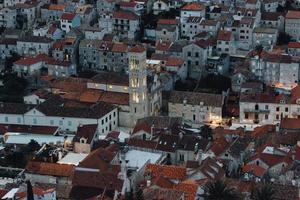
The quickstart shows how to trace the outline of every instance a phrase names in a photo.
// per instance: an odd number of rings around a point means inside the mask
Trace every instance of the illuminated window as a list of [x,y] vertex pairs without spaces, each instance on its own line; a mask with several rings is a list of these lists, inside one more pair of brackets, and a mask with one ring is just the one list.
[[137,103],[139,103],[139,97],[138,93],[134,92],[133,95],[133,101]]
[[109,85],[109,88],[112,89],[112,85]]
[[128,87],[124,87],[124,90],[127,91],[128,89]]

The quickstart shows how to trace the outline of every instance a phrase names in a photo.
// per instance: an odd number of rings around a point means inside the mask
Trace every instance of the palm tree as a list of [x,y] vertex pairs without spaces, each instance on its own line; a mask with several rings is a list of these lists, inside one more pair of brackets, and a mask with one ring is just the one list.
[[253,199],[256,200],[273,200],[275,199],[274,196],[275,191],[274,191],[270,185],[263,185],[265,186],[255,188],[253,194]]
[[207,183],[204,187],[204,194],[200,196],[202,197],[206,200],[239,200],[240,198],[239,196],[233,188],[229,188],[223,181],[219,180],[215,181],[217,182],[211,182]]

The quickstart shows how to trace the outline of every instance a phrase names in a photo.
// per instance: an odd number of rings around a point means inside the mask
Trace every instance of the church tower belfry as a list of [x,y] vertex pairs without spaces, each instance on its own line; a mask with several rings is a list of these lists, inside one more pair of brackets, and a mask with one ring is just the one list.
[[146,49],[142,46],[135,46],[130,50],[129,55],[129,93],[130,97],[129,98],[130,110],[131,122],[133,126],[134,126],[137,120],[144,117],[149,116],[148,101],[147,80],[146,57]]

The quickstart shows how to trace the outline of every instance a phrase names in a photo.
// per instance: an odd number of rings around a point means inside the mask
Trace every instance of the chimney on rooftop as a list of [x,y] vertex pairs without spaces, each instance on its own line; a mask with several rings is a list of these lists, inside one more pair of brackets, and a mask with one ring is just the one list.
[[154,122],[151,126],[151,137],[150,139],[151,141],[154,136],[154,132],[155,128]]

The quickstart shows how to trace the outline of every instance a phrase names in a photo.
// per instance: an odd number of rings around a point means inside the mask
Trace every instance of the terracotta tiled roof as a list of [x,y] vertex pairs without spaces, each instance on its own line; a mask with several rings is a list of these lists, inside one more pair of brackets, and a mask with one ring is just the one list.
[[287,14],[286,15],[286,19],[300,19],[300,11],[295,11],[289,10]]
[[149,174],[150,173],[152,177],[155,177],[162,176],[169,179],[182,180],[184,180],[185,179],[187,175],[186,168],[184,167],[177,166],[171,165],[167,165],[151,164],[147,164],[146,168],[145,169],[145,174]]
[[288,44],[288,48],[298,48],[296,49],[300,48],[300,42],[289,42]]
[[223,153],[229,146],[229,144],[224,137],[221,137],[214,141],[210,149],[210,151],[211,151],[217,156]]
[[295,154],[294,152],[295,158],[295,160],[300,161],[300,147],[297,145],[295,149]]
[[124,52],[124,53],[128,51],[128,46],[126,44],[118,43],[114,43],[112,48],[111,51],[114,52]]
[[255,164],[250,164],[243,166],[243,168],[242,169],[244,173],[253,173],[255,176],[259,177],[261,177],[266,173],[266,169],[263,168]]
[[299,98],[300,100],[300,85],[298,85],[291,90],[291,102],[295,104],[296,103]]
[[0,189],[0,197],[1,199],[4,195],[5,197],[5,194],[9,192],[8,190],[4,189]]
[[[105,148],[98,148],[90,153],[86,158],[79,163],[78,167],[94,169],[98,169],[101,171],[99,172],[104,172],[108,171],[111,167],[111,165],[110,163],[114,157],[115,157],[116,153],[110,151]],[[113,172],[117,174],[120,171],[117,169]]]
[[99,101],[113,104],[118,105],[129,105],[129,95],[128,93],[112,92],[104,92],[100,98]]
[[34,173],[44,175],[48,175],[62,177],[69,177],[73,174],[74,166],[72,165],[63,164],[51,163],[39,162],[29,161],[26,167],[27,172]]
[[53,89],[57,89],[64,92],[82,92],[86,91],[87,87],[87,79],[79,78],[67,77],[69,78],[65,78],[57,79],[51,83],[51,86]]
[[179,21],[176,19],[159,19],[157,23],[157,24],[168,25],[178,25]]
[[174,185],[174,189],[184,192],[186,194],[184,199],[187,200],[194,200],[196,199],[197,189],[198,191],[198,186],[196,182],[187,180],[187,181],[182,182],[178,184],[176,184]]
[[138,16],[132,12],[126,11],[115,11],[113,14],[113,18],[129,20],[138,20]]
[[76,15],[77,14],[71,13],[64,13],[63,15],[62,13],[61,19],[64,20],[73,20]]
[[97,131],[98,125],[96,124],[90,124],[88,125],[83,125],[78,127],[77,132],[74,138],[73,139],[74,142],[80,142],[80,139],[83,138],[87,139],[87,144],[91,144],[92,141]]
[[61,67],[63,67],[67,68],[72,66],[72,63],[68,61],[63,61],[52,59],[48,60],[47,63],[49,65],[53,65]]
[[300,130],[300,119],[298,118],[284,118],[281,120],[280,127],[282,129],[295,129]]
[[166,178],[162,175],[164,174],[157,176],[159,177],[155,177],[151,180],[151,184],[162,188],[169,188],[169,189],[173,188],[174,183],[167,178]]
[[232,40],[231,39],[232,33],[230,31],[220,30],[218,33],[217,40],[228,41]]
[[130,52],[137,53],[142,53],[146,51],[145,47],[144,47],[140,45],[137,45],[133,47],[130,49]]
[[127,144],[130,146],[142,148],[149,149],[155,149],[155,148],[157,144],[157,142],[151,141],[143,140],[132,138],[131,137]]
[[276,12],[263,12],[261,16],[262,21],[263,20],[270,21],[278,21],[279,17],[282,16],[282,13]]
[[276,128],[276,126],[274,125],[262,125],[264,126],[260,126],[255,128],[254,129],[251,134],[253,138],[256,138],[261,137],[270,133],[271,133],[275,132]]
[[134,1],[125,2],[127,1],[121,1],[120,3],[120,7],[128,7],[133,8],[138,4]]
[[35,57],[28,57],[22,58],[19,60],[15,62],[13,63],[17,65],[22,65],[29,66],[40,62],[44,62],[49,60],[50,59],[47,55],[43,54],[40,54]]
[[196,3],[190,3],[182,7],[181,10],[192,11],[200,11],[206,8],[201,4],[199,3],[194,2]]
[[143,122],[143,123],[136,124],[132,132],[132,134],[134,134],[140,131],[145,131],[147,133],[151,133],[151,124],[150,126],[147,122]]
[[217,127],[214,129],[213,128],[214,137],[218,138],[223,137],[227,135],[232,135],[243,136],[245,133],[243,128],[241,128],[233,130],[229,129],[225,129],[224,127],[219,126]]
[[[288,164],[289,166],[292,162],[292,158],[287,153],[282,151],[283,155],[273,154],[271,153],[259,152],[250,159],[253,161],[254,161],[258,159],[261,160],[269,166],[267,167],[271,167],[280,163],[284,162]],[[275,150],[279,151],[281,150],[277,149]],[[273,148],[275,148],[274,146]]]
[[62,50],[65,44],[65,42],[63,41],[57,41],[53,43],[53,47],[54,49],[58,49]]
[[61,4],[50,4],[48,8],[50,10],[57,10],[64,11],[66,7],[65,5]]
[[129,87],[129,80],[128,75],[122,75],[118,73],[109,73],[103,72],[105,73],[100,73],[91,78],[92,82],[95,83],[110,85],[115,85]]
[[176,91],[172,91],[170,95],[169,102],[172,103],[177,104],[175,103],[182,104],[183,104],[183,101],[186,100],[186,104],[191,105],[200,105],[200,102],[203,102],[204,107],[205,106],[222,107],[223,103],[223,96],[219,94],[206,93],[194,92],[188,92]]
[[90,89],[84,92],[80,95],[79,100],[82,102],[95,103],[99,101],[101,96],[102,96],[103,92],[100,90],[94,90]]
[[[40,188],[34,187],[32,189],[33,194],[40,197],[46,195],[44,194],[52,193],[56,190],[54,188],[52,189],[44,190]],[[17,199],[22,199],[27,197],[27,192],[25,191],[23,192],[18,192],[15,194]]]
[[[105,189],[108,191],[113,191],[117,190],[117,191],[121,192],[123,181],[117,178],[117,175],[108,171],[101,171],[97,172],[89,171],[75,170],[74,172],[74,176],[72,178],[72,183],[73,187],[75,186],[79,186],[85,188],[99,188],[103,190]],[[79,198],[78,197],[77,195],[72,195],[71,196]],[[77,189],[78,192],[82,193],[84,191],[81,191]],[[80,198],[83,199],[87,199],[85,198]]]
[[59,129],[59,127],[49,126],[39,126],[25,125],[7,124],[0,124],[0,131],[11,132],[27,133],[38,134],[53,135],[57,133]]
[[183,60],[179,58],[173,57],[169,57],[166,63],[166,66],[182,66],[184,64],[184,60]]
[[172,44],[172,42],[162,42],[158,41],[156,44],[155,50],[156,49],[158,51],[168,51],[170,47]]

